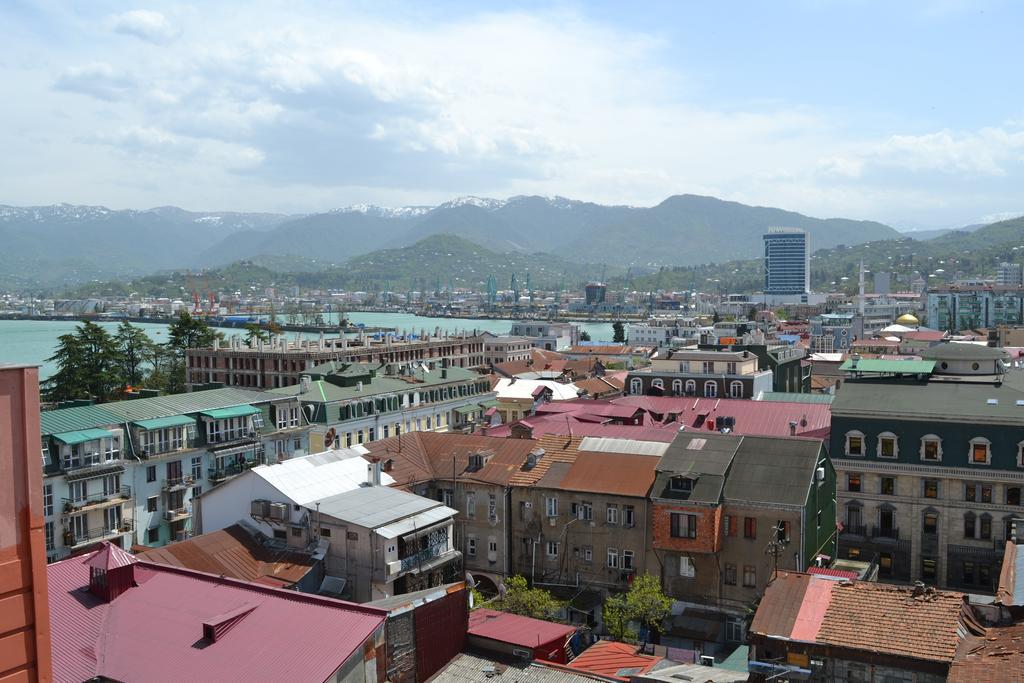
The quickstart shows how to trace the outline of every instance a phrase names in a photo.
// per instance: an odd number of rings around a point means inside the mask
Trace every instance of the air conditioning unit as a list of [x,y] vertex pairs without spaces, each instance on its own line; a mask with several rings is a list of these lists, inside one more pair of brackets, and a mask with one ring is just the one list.
[[825,482],[825,467],[820,467],[816,469],[816,480],[819,482]]
[[555,517],[550,517],[549,520],[549,525],[554,528],[557,524],[557,518]]
[[271,520],[284,522],[288,517],[288,505],[283,503],[271,503],[269,506],[269,516]]
[[715,661],[713,656],[701,655],[700,658],[700,665],[704,666],[713,667],[715,662]]
[[251,503],[251,516],[265,518],[269,516],[270,512],[270,501],[266,500],[253,500]]

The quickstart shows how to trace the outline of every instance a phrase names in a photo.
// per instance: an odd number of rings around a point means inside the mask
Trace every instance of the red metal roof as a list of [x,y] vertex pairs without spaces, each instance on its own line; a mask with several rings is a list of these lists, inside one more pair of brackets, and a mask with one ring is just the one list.
[[822,567],[810,567],[807,571],[808,574],[818,575],[830,577],[844,578],[846,579],[855,580],[859,577],[858,573],[853,571]]
[[533,649],[560,640],[564,640],[576,632],[575,627],[488,609],[482,608],[472,611],[469,616],[468,635],[474,636]]
[[630,675],[637,675],[647,673],[664,658],[657,656],[638,654],[636,646],[625,643],[603,640],[594,644],[578,656],[569,664],[571,668],[613,678],[617,680],[630,681]]
[[[285,680],[325,681],[383,625],[387,612],[382,610],[311,595],[257,585],[193,571],[145,562],[133,564],[134,585],[109,603],[88,592],[89,567],[78,557],[47,566],[54,666],[57,680],[80,681],[98,677],[123,681],[170,681]],[[214,642],[205,641],[203,623],[246,605],[255,607]]]

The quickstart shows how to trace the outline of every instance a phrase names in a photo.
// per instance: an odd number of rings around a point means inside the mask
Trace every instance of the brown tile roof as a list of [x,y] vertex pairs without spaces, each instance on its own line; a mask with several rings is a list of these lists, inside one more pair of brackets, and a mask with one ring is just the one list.
[[974,636],[964,639],[958,650],[947,680],[951,683],[1003,683],[1009,681],[1024,681],[1024,623],[1009,626],[986,629],[984,636]]
[[315,563],[308,555],[282,550],[273,550],[261,544],[241,526],[237,524],[225,529],[204,534],[159,548],[152,548],[138,554],[138,559],[147,561],[276,586],[289,586],[302,579]]
[[750,632],[771,637],[790,638],[809,583],[812,579],[811,575],[794,572],[779,572],[777,578],[768,585],[758,607],[750,627]]
[[579,452],[568,472],[561,481],[559,488],[574,491],[602,493],[612,495],[646,497],[654,481],[656,474],[655,470],[661,457],[652,456],[598,452]]
[[920,596],[914,596],[914,588],[884,585],[868,582],[838,583],[833,589],[831,602],[818,632],[817,641],[843,647],[927,660],[952,662],[961,639],[958,634],[963,613],[966,609],[965,596],[959,592],[928,590]]
[[509,484],[513,486],[530,486],[535,484],[546,474],[552,463],[558,462],[571,464],[575,461],[579,446],[583,438],[579,436],[551,435],[545,435],[536,440],[537,445],[544,450],[544,454],[533,468],[516,472],[509,480]]
[[1015,596],[1016,571],[1017,559],[1017,546],[1015,542],[1007,540],[1000,572],[998,587],[996,593],[996,601],[1001,604],[1009,606],[1014,604],[1015,597],[1020,599],[1024,596]]
[[[399,486],[437,479],[451,479],[454,473],[459,479],[506,485],[513,476],[521,471],[530,451],[538,447],[538,442],[528,439],[510,439],[453,433],[412,432],[401,436],[401,450],[399,450],[399,436],[364,444],[369,452],[368,456],[393,461],[387,472]],[[487,463],[480,470],[468,471],[469,457],[477,452],[489,455]]]
[[585,390],[589,396],[597,398],[603,397],[612,394],[616,395],[622,393],[622,385],[616,386],[602,378],[596,378],[584,379],[575,381],[574,383],[578,390]]
[[634,351],[633,347],[625,345],[584,345],[582,346],[574,346],[569,349],[569,354],[579,355],[584,354],[592,356],[609,355],[621,355],[630,354]]

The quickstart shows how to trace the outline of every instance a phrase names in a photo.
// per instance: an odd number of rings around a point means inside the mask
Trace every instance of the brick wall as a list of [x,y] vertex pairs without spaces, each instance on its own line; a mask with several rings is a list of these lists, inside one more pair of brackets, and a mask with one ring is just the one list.
[[[652,520],[653,544],[655,548],[663,550],[701,552],[717,552],[721,546],[721,535],[722,513],[721,507],[686,507],[677,505],[655,504],[653,508]],[[696,538],[676,538],[671,535],[671,513],[682,513],[696,516],[697,525]]]

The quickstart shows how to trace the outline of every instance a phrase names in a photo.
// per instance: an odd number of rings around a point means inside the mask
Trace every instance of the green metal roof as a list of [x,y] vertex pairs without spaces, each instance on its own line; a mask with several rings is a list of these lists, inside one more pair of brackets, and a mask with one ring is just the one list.
[[117,424],[122,421],[119,416],[101,406],[81,406],[69,408],[43,411],[40,413],[41,433],[43,436]]
[[248,405],[238,406],[201,411],[201,415],[218,420],[239,417],[243,417],[256,414],[261,412],[259,408]]
[[112,437],[112,433],[108,431],[100,429],[86,429],[82,430],[59,433],[52,435],[55,439],[69,445],[74,445],[86,442]]
[[455,412],[461,415],[473,415],[482,408],[478,405],[468,405],[453,409]]
[[145,420],[139,420],[134,422],[135,425],[145,430],[152,430],[161,429],[179,426],[191,425],[195,425],[195,419],[189,416],[168,416],[170,417],[156,418]]
[[834,396],[830,394],[796,393],[794,392],[763,392],[758,396],[758,400],[774,402],[785,402],[811,404],[830,404],[834,401]]
[[357,386],[342,387],[325,380],[315,380],[311,382],[309,391],[302,393],[301,384],[269,390],[268,394],[277,397],[286,396],[299,398],[302,402],[313,403],[331,403],[359,399],[368,400],[381,395],[392,395],[426,390],[469,381],[482,381],[482,376],[475,372],[461,368],[447,368],[447,377],[443,378],[440,368],[426,373],[416,372],[415,381],[410,382],[395,376],[378,375],[362,385],[361,391]]
[[838,369],[847,372],[889,374],[929,374],[934,370],[935,360],[895,360],[873,359],[861,359],[857,361],[855,366],[852,359],[848,359]]

